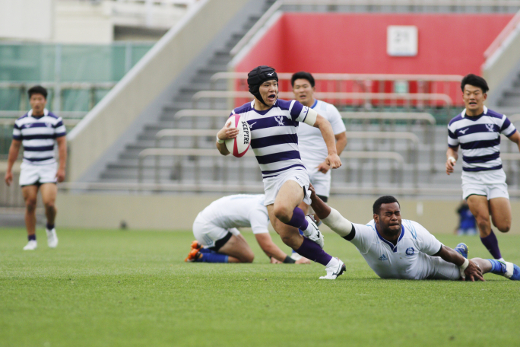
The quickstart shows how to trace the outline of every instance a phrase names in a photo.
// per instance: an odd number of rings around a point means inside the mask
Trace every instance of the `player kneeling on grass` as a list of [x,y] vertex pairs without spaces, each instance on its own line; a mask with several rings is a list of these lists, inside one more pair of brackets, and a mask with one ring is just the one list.
[[411,279],[484,280],[482,274],[489,272],[504,276],[512,280],[520,280],[520,268],[515,264],[508,262],[500,262],[494,259],[483,259],[479,258],[467,259],[468,249],[466,245],[461,242],[454,250],[442,244],[420,224],[413,221],[401,219],[400,205],[393,196],[383,196],[376,200],[373,206],[373,220],[366,225],[352,223],[346,219],[336,210],[330,207],[319,198],[311,187],[311,193],[312,206],[319,218],[335,232],[345,239],[353,243],[375,273],[380,277],[386,279]]
[[[303,201],[310,204],[308,189],[310,182],[309,175],[300,157],[297,130],[300,122],[304,122],[319,129],[325,142],[328,154],[325,162],[331,169],[340,168],[341,162],[336,150],[334,134],[330,123],[315,111],[295,100],[287,101],[278,99],[278,76],[273,68],[266,66],[259,66],[249,72],[247,80],[250,92],[254,97],[253,101],[234,109],[230,116],[237,114],[248,123],[251,133],[251,145],[262,173],[265,195],[265,204],[274,229],[280,236],[283,242],[304,257],[324,265],[327,275],[319,278],[334,280],[345,271],[345,265],[341,260],[328,254],[323,250],[324,244],[323,236],[312,219],[306,216],[298,206]],[[216,147],[222,155],[230,154],[224,141],[238,137],[239,130],[232,128],[227,123],[217,134]],[[301,236],[298,229],[302,230],[305,236]]]
[[[192,244],[192,249],[186,259],[187,262],[234,263],[253,263],[254,255],[251,249],[237,228],[244,227],[251,227],[258,243],[267,256],[271,259],[271,263],[295,263],[295,260],[285,254],[272,240],[269,234],[268,227],[269,221],[267,209],[264,205],[265,195],[244,195],[227,196],[216,200],[198,214],[193,225],[193,232],[196,239]],[[301,258],[296,263],[310,263],[309,259]]]

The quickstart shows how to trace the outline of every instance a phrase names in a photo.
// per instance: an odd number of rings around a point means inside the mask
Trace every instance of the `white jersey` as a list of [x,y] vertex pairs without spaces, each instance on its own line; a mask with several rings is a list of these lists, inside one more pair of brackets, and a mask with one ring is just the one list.
[[[323,137],[319,128],[316,128],[302,122],[298,130],[298,142],[302,161],[309,171],[310,170],[316,167],[325,160],[328,154],[328,151]],[[327,119],[330,123],[334,134],[336,135],[345,132],[346,129],[340,114],[334,105],[318,100],[316,100],[312,108],[320,115]]]
[[254,234],[268,233],[268,227],[269,221],[267,209],[264,205],[264,195],[256,195],[240,194],[223,197],[213,202],[200,213],[198,217],[208,222],[221,228],[227,229],[245,227],[251,227]]
[[[352,223],[355,229],[355,233],[354,237],[351,241],[357,248],[368,264],[377,275],[382,278],[403,279],[424,279],[437,277],[437,265],[441,258],[432,256],[440,251],[442,244],[422,226],[418,223],[413,221],[403,219],[401,233],[395,245],[383,238],[376,229],[374,219],[366,225],[356,224]],[[456,267],[452,263],[450,266]]]
[[295,100],[289,101],[278,99],[272,107],[264,111],[259,111],[254,109],[254,101],[251,102],[234,109],[231,114],[240,114],[248,123],[251,130],[251,146],[261,169],[263,178],[275,177],[292,169],[298,169],[305,170],[305,167],[301,159],[298,144],[297,126],[306,119],[309,108]]
[[40,117],[32,117],[32,109],[26,114],[15,121],[13,132],[13,139],[21,141],[24,149],[23,160],[24,163],[35,165],[46,165],[56,163],[55,154],[55,148],[56,138],[61,137],[66,135],[66,130],[61,118],[54,115],[46,109],[44,109],[44,115]]

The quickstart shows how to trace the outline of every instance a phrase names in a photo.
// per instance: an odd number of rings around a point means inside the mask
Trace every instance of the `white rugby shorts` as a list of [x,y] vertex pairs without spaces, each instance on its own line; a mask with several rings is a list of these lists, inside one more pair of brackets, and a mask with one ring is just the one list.
[[227,236],[228,232],[230,232],[234,235],[240,235],[239,229],[233,228],[228,229],[220,227],[205,219],[199,214],[195,220],[193,224],[193,233],[197,241],[200,243],[206,248],[214,247],[216,242],[221,239]]
[[463,172],[462,177],[462,181],[463,199],[467,199],[471,195],[477,195],[486,196],[488,200],[501,197],[509,199],[508,188],[506,181],[506,176],[504,170],[492,170],[494,171],[472,172]]
[[452,263],[446,261],[439,257],[429,257],[430,264],[433,269],[433,271],[428,278],[429,279],[456,280],[460,279],[460,271],[458,266]]
[[22,162],[20,169],[20,173],[19,184],[21,186],[38,185],[46,183],[56,183],[57,163],[48,164],[44,165],[33,165],[26,162]]
[[316,168],[308,169],[310,181],[314,187],[317,195],[319,196],[330,197],[331,179],[331,170],[324,174]]
[[306,170],[302,168],[303,169],[293,169],[274,177],[267,178],[263,180],[264,185],[265,197],[264,205],[267,206],[273,204],[278,193],[284,183],[290,180],[297,182],[300,186],[304,189],[305,193],[303,201],[310,206],[311,203],[309,187],[310,181],[309,176]]

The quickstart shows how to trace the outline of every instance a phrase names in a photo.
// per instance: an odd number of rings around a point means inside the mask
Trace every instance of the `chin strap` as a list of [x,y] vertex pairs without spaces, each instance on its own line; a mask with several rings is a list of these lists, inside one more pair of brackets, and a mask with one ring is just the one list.
[[251,94],[266,106],[270,106],[266,104],[260,94],[258,89],[260,88],[257,88],[255,92],[251,92]]

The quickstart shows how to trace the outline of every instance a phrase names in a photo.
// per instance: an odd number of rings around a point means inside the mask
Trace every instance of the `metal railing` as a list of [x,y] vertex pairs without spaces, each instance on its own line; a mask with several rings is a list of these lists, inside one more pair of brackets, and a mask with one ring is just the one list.
[[381,130],[382,132],[384,129],[384,122],[389,120],[392,129],[396,126],[396,121],[401,120],[406,121],[409,126],[412,121],[425,123],[424,130],[424,142],[429,144],[430,148],[430,171],[435,173],[435,152],[434,141],[436,120],[431,114],[414,112],[407,113],[401,112],[396,113],[390,112],[339,112],[343,120],[351,120],[356,119],[361,120],[366,127],[371,120],[375,120],[379,121]]
[[[313,75],[316,81],[316,90],[323,92],[366,92],[386,93],[398,90],[397,84],[404,85],[405,90],[416,92],[420,94],[447,94],[458,105],[462,105],[459,95],[460,91],[459,86],[463,76],[459,75],[439,75],[417,74],[360,74],[338,73],[314,73]],[[221,80],[227,80],[232,89],[239,91],[247,91],[247,73],[243,72],[216,72],[210,79],[210,90],[215,90],[217,82]],[[279,83],[279,90],[283,92],[292,90],[290,81],[293,73],[278,73]],[[419,101],[418,108],[422,107]],[[235,80],[235,85],[230,84]],[[290,98],[295,98],[291,94]]]
[[[418,178],[418,164],[419,138],[414,134],[410,132],[385,132],[367,131],[365,132],[346,132],[347,139],[368,139],[381,140],[386,139],[390,140],[405,140],[407,144],[408,163],[413,164],[415,173],[414,178]],[[161,148],[161,140],[167,137],[173,137],[174,139],[173,148],[178,148],[176,140],[179,137],[184,136],[197,138],[210,136],[213,137],[218,131],[218,129],[163,129],[158,132],[155,137],[155,148]],[[155,182],[159,183],[159,160],[160,156],[155,156]],[[394,143],[392,142],[391,151],[395,152],[393,147]],[[378,148],[374,151],[381,152]],[[416,186],[418,181],[413,181]],[[369,152],[365,148],[365,152]]]
[[[357,119],[361,120],[366,127],[372,119],[380,122],[380,128],[382,132],[385,129],[384,122],[390,122],[390,126],[394,129],[397,121],[401,120],[406,121],[409,126],[413,122],[420,122],[424,123],[424,143],[427,143],[430,147],[429,153],[430,157],[430,171],[435,173],[435,154],[434,141],[436,120],[431,114],[418,112],[359,112],[340,112],[341,117],[345,120],[352,120]],[[186,117],[201,118],[224,118],[229,115],[229,111],[225,110],[211,110],[185,109],[177,112],[174,116],[174,122]],[[196,123],[192,121],[192,126]]]
[[[410,107],[411,103],[428,101],[436,105],[440,104],[446,108],[446,112],[449,116],[451,107],[453,103],[449,95],[444,94],[432,93],[376,93],[368,92],[364,93],[352,92],[315,92],[315,97],[319,99],[332,100],[336,104],[343,101],[347,104],[346,100],[351,100],[354,105],[362,105],[356,101],[362,101],[365,108],[371,109],[372,101],[377,100],[384,105],[388,101],[392,101],[391,105],[397,105],[397,102],[401,101],[405,107]],[[230,100],[240,98],[251,100],[254,98],[251,93],[244,91],[198,91],[192,97],[192,107],[196,109],[200,100],[205,98],[210,99],[226,99]],[[295,95],[291,92],[279,92],[278,97],[285,98],[293,99]],[[215,105],[210,104],[210,108]]]
[[[67,90],[89,90],[89,109],[92,109],[96,103],[96,90],[109,90],[117,83],[113,82],[99,82],[95,83],[79,82],[62,82],[58,83],[52,82],[0,82],[0,89],[18,89],[20,94],[20,105],[19,109],[21,113],[30,108],[27,96],[28,89],[35,85],[40,85],[51,91],[50,95],[53,108],[57,113],[61,113],[63,96],[63,92]],[[9,114],[5,112],[18,112],[16,111],[1,111],[0,116],[5,116]],[[88,112],[73,112],[77,115],[83,116]]]
[[484,53],[484,59],[486,60],[490,58],[497,50],[501,48],[501,47],[508,38],[513,31],[520,25],[520,11],[518,11],[508,24],[504,28],[486,50]]
[[[185,148],[181,149],[175,148],[149,148],[140,152],[138,158],[138,184],[143,183],[144,160],[148,157],[193,157],[197,158],[204,157],[224,157],[215,149],[191,149]],[[402,155],[396,152],[385,151],[377,152],[351,151],[344,151],[340,157],[343,158],[356,159],[393,160],[398,164],[399,178],[398,183],[402,186],[402,171],[405,164],[405,161]],[[193,177],[196,185],[200,184],[200,172],[199,161],[195,159],[195,171]],[[242,170],[239,170],[239,177],[238,181],[240,186],[244,185]],[[154,176],[156,184],[160,183],[157,172],[158,168],[154,166]],[[377,169],[373,173],[374,184],[377,185]],[[227,169],[223,175],[223,183],[227,184]],[[414,177],[413,181],[417,183],[417,170],[414,170]],[[247,156],[253,156],[253,152],[248,150]],[[238,161],[243,162],[243,158]]]
[[[443,82],[456,82],[460,83],[463,77],[462,75],[444,75],[422,74],[364,74],[342,73],[313,73],[313,76],[317,82],[321,80],[328,81],[365,81],[369,80],[392,81],[420,81]],[[215,88],[216,84],[219,80],[247,80],[247,72],[218,72],[210,77],[210,85],[212,90]],[[279,81],[290,81],[292,77],[293,73],[277,73]]]

